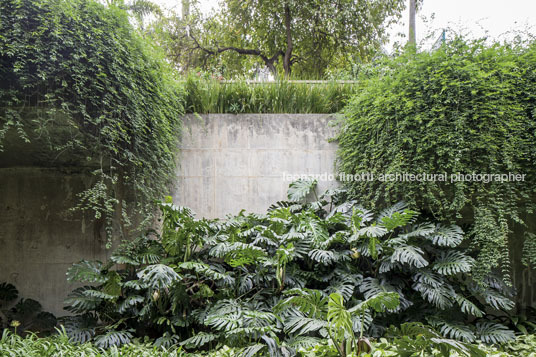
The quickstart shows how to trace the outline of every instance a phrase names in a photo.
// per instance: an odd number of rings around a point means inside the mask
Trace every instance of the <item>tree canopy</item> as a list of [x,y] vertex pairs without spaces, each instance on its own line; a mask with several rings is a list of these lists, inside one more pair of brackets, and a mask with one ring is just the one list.
[[399,17],[404,7],[404,0],[378,0],[374,1],[358,0],[279,0],[273,1],[251,0],[223,0],[221,4],[220,12],[203,19],[194,5],[187,18],[172,17],[159,24],[160,33],[159,42],[165,46],[180,68],[196,66],[207,68],[213,67],[227,74],[246,73],[248,69],[266,66],[274,75],[278,75],[321,78],[329,68],[343,64],[348,61],[366,61],[379,51],[386,38],[386,28]]

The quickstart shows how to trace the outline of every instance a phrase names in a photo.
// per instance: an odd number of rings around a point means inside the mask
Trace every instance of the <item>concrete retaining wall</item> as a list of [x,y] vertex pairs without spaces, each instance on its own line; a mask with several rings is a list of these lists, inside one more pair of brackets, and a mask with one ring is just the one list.
[[35,299],[43,305],[43,309],[59,316],[67,314],[63,309],[63,300],[74,287],[66,281],[66,271],[73,263],[82,259],[105,259],[108,252],[104,249],[105,239],[101,239],[94,231],[94,226],[86,216],[69,214],[69,209],[75,204],[75,194],[85,188],[84,181],[87,177],[77,174],[71,174],[54,169],[13,167],[0,169],[0,282],[6,281],[15,285],[19,291],[20,297]]
[[[284,174],[314,174],[333,173],[337,145],[327,141],[335,135],[335,128],[328,124],[334,118],[330,115],[318,114],[212,114],[199,117],[191,115],[185,118],[180,150],[177,188],[173,196],[176,203],[192,208],[198,215],[209,218],[222,217],[228,214],[235,214],[244,209],[249,212],[261,213],[266,211],[270,204],[286,199],[286,192],[290,181],[285,180]],[[319,193],[327,188],[336,182],[319,181]]]
[[[242,209],[254,212],[263,212],[274,202],[285,199],[288,182],[283,179],[283,173],[314,174],[333,171],[336,145],[326,142],[335,132],[328,124],[330,117],[326,115],[249,115],[206,115],[200,120],[193,116],[186,116],[180,155],[177,186],[174,195],[177,203],[191,207],[202,217],[221,217],[228,213],[237,213]],[[88,217],[67,215],[67,211],[75,204],[75,194],[87,188],[87,176],[51,168],[39,168],[32,166],[37,147],[26,150],[22,142],[0,155],[0,282],[5,281],[15,284],[22,297],[35,299],[42,303],[44,310],[60,316],[67,313],[63,310],[63,300],[74,287],[66,281],[66,270],[73,263],[83,259],[104,261],[110,252],[105,249],[105,241]],[[320,190],[326,188],[326,183],[321,181]]]

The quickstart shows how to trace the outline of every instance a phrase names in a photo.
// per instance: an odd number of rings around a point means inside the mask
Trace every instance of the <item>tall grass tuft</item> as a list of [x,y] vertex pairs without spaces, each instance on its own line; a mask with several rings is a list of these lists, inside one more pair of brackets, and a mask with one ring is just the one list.
[[227,82],[209,78],[200,78],[190,74],[186,80],[185,86],[187,94],[186,99],[186,112],[203,114],[209,113],[336,113],[342,109],[357,87],[356,83],[343,83],[332,81],[310,83],[282,81],[258,83],[253,83],[245,81],[239,81]]

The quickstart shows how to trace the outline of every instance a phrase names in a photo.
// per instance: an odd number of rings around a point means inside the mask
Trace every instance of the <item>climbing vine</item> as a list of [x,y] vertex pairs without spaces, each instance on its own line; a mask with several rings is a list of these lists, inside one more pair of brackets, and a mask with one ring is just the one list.
[[[536,157],[535,132],[536,44],[486,45],[483,41],[468,42],[458,38],[434,52],[408,53],[384,61],[363,71],[362,84],[355,97],[345,109],[339,136],[339,171],[345,173],[369,173],[381,174],[412,173],[440,173],[446,175],[447,180],[356,180],[347,184],[352,194],[366,204],[382,206],[404,199],[414,207],[424,207],[429,214],[446,221],[457,221],[472,226],[472,244],[479,252],[478,261],[473,273],[481,277],[499,265],[508,279],[510,271],[509,239],[523,239],[523,235],[514,237],[511,233],[516,225],[524,226],[535,205],[534,201],[536,170],[534,164]],[[473,177],[472,174],[510,174],[526,175],[522,179],[502,181],[490,176]],[[524,252],[531,255],[523,260],[527,263],[534,261],[534,250],[529,240]],[[458,173],[471,174],[471,180],[456,179]]]
[[[183,111],[182,89],[160,51],[141,37],[133,28],[125,11],[112,5],[107,7],[94,0],[4,0],[0,4],[0,151],[5,149],[6,140],[15,135],[27,142],[36,142],[50,149],[40,162],[43,166],[67,165],[90,170],[94,177],[92,185],[79,195],[78,209],[92,211],[97,219],[108,223],[107,234],[111,235],[111,222],[114,217],[123,217],[121,231],[129,221],[128,216],[144,217],[154,207],[146,204],[165,193],[175,165],[175,147]],[[135,203],[127,208],[127,202]]]

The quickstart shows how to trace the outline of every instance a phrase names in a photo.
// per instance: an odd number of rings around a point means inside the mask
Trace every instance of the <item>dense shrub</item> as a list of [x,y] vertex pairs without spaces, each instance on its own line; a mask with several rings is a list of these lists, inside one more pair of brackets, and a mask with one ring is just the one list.
[[[82,209],[93,209],[97,218],[105,215],[109,221],[115,208],[119,208],[120,215],[128,211],[124,200],[131,188],[135,195],[138,211],[149,212],[153,208],[147,206],[166,185],[175,164],[175,148],[183,105],[181,88],[174,79],[174,74],[159,51],[139,36],[130,24],[127,13],[113,5],[106,7],[95,0],[7,0],[0,3],[0,122],[0,151],[6,139],[15,135],[52,148],[51,154],[40,162],[45,166],[57,166],[57,158],[65,157],[64,162],[79,167],[89,166],[96,169],[96,178],[92,187],[80,195]],[[30,117],[29,110],[38,113],[37,117]]]
[[[240,355],[242,350],[225,346],[203,353],[187,354],[179,349],[167,349],[146,343],[138,343],[104,349],[96,347],[88,343],[82,344],[73,344],[61,330],[58,335],[46,338],[38,338],[34,335],[29,335],[23,338],[5,331],[0,337],[0,354],[15,357],[72,356],[89,357],[125,356],[162,357],[178,357],[182,356],[201,357],[234,357]],[[409,356],[414,355],[441,356],[445,349],[445,345],[449,341],[442,339],[429,330],[417,324],[406,324],[400,329],[393,330],[394,337],[372,341],[373,352],[372,356],[377,357]],[[490,347],[479,345],[484,352],[479,353],[473,345],[474,356],[484,353],[488,356],[504,357],[531,356],[536,353],[535,335],[520,336],[514,341],[498,346]],[[323,341],[315,346],[301,348],[297,354],[301,357],[338,357],[335,347]],[[405,336],[399,335],[406,332]],[[370,356],[368,353],[362,356]]]
[[45,338],[38,338],[36,335],[30,334],[23,338],[6,330],[0,336],[0,355],[14,357],[47,357],[64,356],[69,357],[73,356],[82,357],[127,357],[131,356],[150,357],[177,357],[186,355],[178,349],[170,351],[147,344],[142,343],[125,345],[119,348],[115,347],[104,349],[96,347],[88,343],[84,344],[74,344],[70,342],[68,336],[61,330],[59,334]]
[[[60,330],[58,335],[46,338],[39,338],[31,334],[23,338],[6,331],[0,336],[0,354],[15,357],[70,356],[91,357],[123,356],[164,357],[178,357],[182,356],[201,357],[234,357],[240,355],[242,351],[240,349],[223,346],[207,352],[191,354],[186,354],[179,348],[168,349],[154,346],[148,343],[137,343],[106,349],[95,347],[89,343],[81,344],[75,344],[69,341],[68,336]],[[405,324],[399,329],[393,329],[391,337],[371,342],[373,350],[372,356],[377,357],[409,356],[416,355],[441,356],[450,349],[445,348],[445,344],[454,342],[440,338],[432,331],[418,324]],[[476,346],[471,346],[474,353],[472,357],[484,354],[487,356],[506,357],[531,356],[536,354],[536,337],[532,335],[518,337],[515,341],[493,347],[480,345],[480,352]],[[298,353],[299,357],[338,357],[335,347],[326,341],[322,341],[314,346],[300,348]],[[370,354],[363,354],[364,357],[371,356]]]
[[369,343],[365,336],[381,336],[389,326],[409,321],[420,321],[437,329],[435,333],[456,348],[469,349],[467,342],[482,341],[493,343],[511,340],[514,333],[492,318],[492,312],[504,314],[513,306],[508,290],[499,280],[489,277],[484,285],[476,284],[470,276],[474,261],[462,247],[463,233],[458,226],[434,224],[418,219],[418,214],[399,203],[377,214],[360,207],[356,201],[346,201],[344,191],[329,191],[317,201],[306,203],[305,199],[310,193],[313,183],[300,180],[289,187],[289,201],[275,203],[266,214],[241,214],[222,220],[197,220],[188,208],[174,206],[171,202],[161,204],[163,218],[161,235],[155,232],[131,242],[125,242],[106,263],[95,261],[81,261],[68,270],[68,280],[88,284],[73,291],[66,301],[67,310],[78,315],[62,320],[67,333],[75,342],[92,341],[101,348],[130,341],[136,336],[150,336],[160,346],[182,345],[188,351],[213,348],[223,344],[250,353],[288,353],[331,340],[347,352],[364,348]]
[[[407,53],[395,58],[385,60],[363,72],[361,87],[345,110],[339,137],[339,171],[346,174],[375,173],[376,180],[356,180],[347,184],[351,194],[369,207],[382,208],[403,199],[412,207],[419,207],[439,220],[471,224],[471,245],[480,250],[474,272],[481,280],[489,271],[501,265],[508,279],[511,264],[508,247],[509,233],[529,221],[528,215],[534,210],[536,144],[535,140],[536,46],[486,45],[482,42],[468,43],[458,39],[433,52]],[[452,174],[525,174],[524,181],[510,182],[450,181]],[[379,174],[446,174],[447,181],[424,181],[380,180]],[[533,236],[529,235],[525,245],[525,264],[536,263],[536,253]],[[517,241],[525,239],[522,235],[514,237]]]

